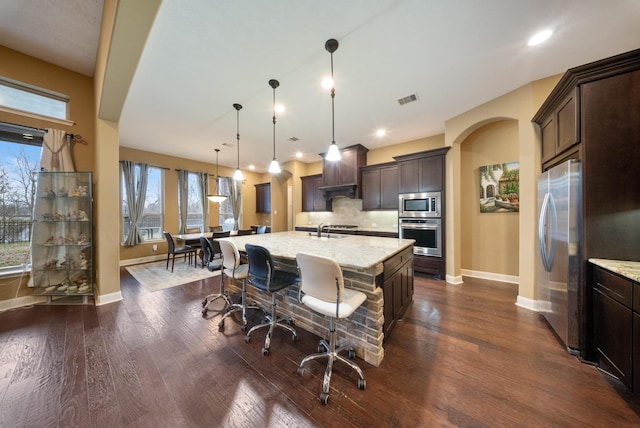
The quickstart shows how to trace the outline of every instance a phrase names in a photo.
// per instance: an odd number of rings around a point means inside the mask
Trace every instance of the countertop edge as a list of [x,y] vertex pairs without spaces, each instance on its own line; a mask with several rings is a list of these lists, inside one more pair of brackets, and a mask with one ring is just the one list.
[[629,279],[640,283],[640,262],[635,261],[613,260],[605,259],[591,258],[587,260],[593,264],[616,273]]

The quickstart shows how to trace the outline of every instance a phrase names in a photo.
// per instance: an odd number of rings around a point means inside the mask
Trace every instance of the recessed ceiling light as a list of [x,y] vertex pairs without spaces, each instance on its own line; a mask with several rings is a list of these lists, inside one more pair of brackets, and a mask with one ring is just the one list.
[[278,113],[283,113],[285,111],[285,107],[281,104],[276,104],[275,107],[275,111]]
[[550,30],[545,30],[536,34],[528,40],[528,45],[531,46],[537,45],[545,41],[551,36],[553,32]]
[[334,81],[329,77],[327,77],[323,79],[321,83],[323,88],[327,89],[331,89],[333,87],[334,83]]
[[384,129],[378,129],[376,132],[376,136],[378,137],[382,137],[386,135],[386,130]]
[[249,169],[251,170],[255,170],[255,165],[251,164],[250,166],[249,164]]
[[303,157],[303,153],[299,151],[297,153],[296,151],[296,156],[297,158],[301,158]]

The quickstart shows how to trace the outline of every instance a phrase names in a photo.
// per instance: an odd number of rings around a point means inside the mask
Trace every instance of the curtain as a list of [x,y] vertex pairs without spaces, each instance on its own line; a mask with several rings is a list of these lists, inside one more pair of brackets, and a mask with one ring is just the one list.
[[234,230],[239,230],[239,220],[241,212],[241,204],[242,198],[241,189],[242,183],[237,181],[230,177],[222,177],[221,181],[226,181],[225,186],[229,191],[229,199],[232,209],[233,216],[234,220]]
[[[148,164],[136,164],[130,161],[121,161],[124,178],[124,182],[126,197],[130,220],[130,229],[127,237],[124,242],[124,246],[134,246],[144,241],[140,231],[144,211],[148,181]],[[139,169],[138,179],[136,181],[136,165]]]
[[48,172],[75,172],[75,168],[73,164],[71,153],[71,144],[70,135],[67,135],[65,131],[49,128],[43,138],[43,144],[40,165],[41,169]]
[[179,211],[179,234],[184,234],[187,227],[188,211],[188,176],[189,172],[185,170],[178,170],[178,189]]
[[206,173],[198,173],[199,193],[199,197],[201,201],[202,211],[202,223],[201,228],[202,232],[208,231],[209,220],[208,197],[208,187],[209,175]]

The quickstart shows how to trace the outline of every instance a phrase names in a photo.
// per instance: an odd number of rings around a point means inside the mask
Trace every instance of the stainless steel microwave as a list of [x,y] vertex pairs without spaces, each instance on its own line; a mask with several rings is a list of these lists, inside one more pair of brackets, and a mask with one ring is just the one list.
[[399,218],[415,217],[422,218],[428,217],[441,218],[441,192],[424,192],[422,193],[409,193],[399,194],[399,210],[398,214]]

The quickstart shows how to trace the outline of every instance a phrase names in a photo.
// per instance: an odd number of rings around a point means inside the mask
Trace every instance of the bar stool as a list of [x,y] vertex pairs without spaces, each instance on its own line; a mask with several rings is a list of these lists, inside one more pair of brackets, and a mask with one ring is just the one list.
[[328,403],[331,376],[334,362],[341,361],[356,371],[359,377],[357,383],[358,388],[363,390],[367,387],[363,372],[357,364],[338,354],[348,348],[348,355],[351,359],[355,358],[355,349],[349,344],[343,344],[337,349],[337,337],[335,325],[335,320],[349,317],[354,311],[366,301],[366,295],[359,291],[344,288],[344,281],[342,271],[338,263],[332,259],[305,253],[297,253],[296,258],[300,273],[299,301],[312,310],[329,318],[329,342],[323,339],[319,343],[318,352],[304,357],[297,370],[300,376],[304,375],[306,363],[312,360],[324,358],[328,360],[323,380],[323,386],[320,401],[324,404]]
[[271,337],[276,327],[281,327],[291,332],[293,341],[297,341],[297,334],[295,330],[292,326],[293,322],[290,319],[277,317],[276,293],[281,290],[297,283],[299,279],[298,275],[295,273],[275,268],[275,264],[269,251],[265,248],[260,246],[245,243],[245,247],[249,262],[249,267],[248,282],[255,287],[261,290],[271,293],[271,313],[266,315],[266,322],[252,327],[245,337],[245,341],[249,343],[251,339],[251,334],[258,329],[268,327],[268,330],[262,350],[263,355],[269,355]]
[[[219,243],[222,254],[222,269],[220,289],[222,293],[207,303],[209,303],[221,296],[227,303],[227,309],[220,320],[218,325],[220,329],[224,329],[225,319],[237,311],[242,311],[242,318],[243,322],[241,328],[242,332],[247,329],[247,324],[246,309],[262,309],[256,305],[246,305],[246,280],[248,272],[248,264],[241,264],[239,251],[236,245],[231,241],[222,239],[217,241]],[[241,303],[237,304],[231,302],[224,288],[224,276],[228,277],[232,280],[242,280],[242,286]],[[203,311],[203,316],[206,312],[206,305]]]

